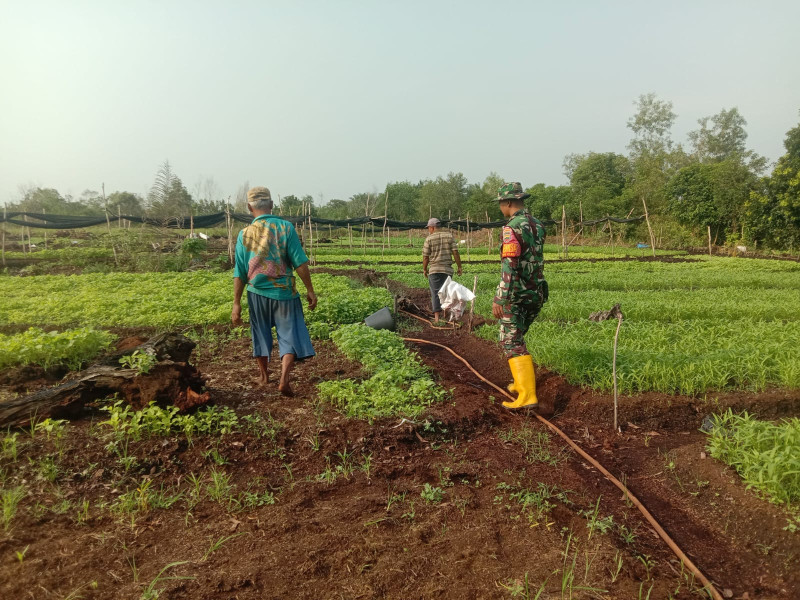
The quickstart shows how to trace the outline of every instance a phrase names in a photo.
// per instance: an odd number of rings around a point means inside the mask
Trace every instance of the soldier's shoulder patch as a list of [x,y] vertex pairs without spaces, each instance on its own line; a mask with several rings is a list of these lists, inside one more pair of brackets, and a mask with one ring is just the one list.
[[504,244],[509,243],[516,242],[516,236],[514,230],[509,226],[503,226],[503,235],[502,239]]

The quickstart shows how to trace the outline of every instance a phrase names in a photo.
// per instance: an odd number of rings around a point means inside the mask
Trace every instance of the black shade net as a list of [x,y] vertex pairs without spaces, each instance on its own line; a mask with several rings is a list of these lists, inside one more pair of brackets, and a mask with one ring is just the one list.
[[[124,220],[153,226],[180,229],[189,229],[192,224],[196,228],[208,228],[221,225],[226,223],[226,212],[205,215],[162,218],[144,217],[124,215],[92,216],[57,215],[28,212],[9,212],[0,216],[0,221],[20,226],[43,229],[70,229],[85,228]],[[368,216],[339,220],[316,217],[286,216],[281,218],[291,222],[296,225],[309,221],[314,224],[339,228],[355,228],[359,231],[369,225],[379,228],[385,227],[394,230],[427,229],[427,222],[407,222]],[[465,219],[441,220],[441,226],[469,231],[500,228],[508,221],[478,222]],[[644,215],[629,218],[609,217],[571,224],[575,226],[589,226],[607,222],[622,223],[642,222]],[[231,220],[248,225],[253,219],[249,213],[230,213]],[[556,225],[561,221],[549,219],[541,221],[544,226]]]

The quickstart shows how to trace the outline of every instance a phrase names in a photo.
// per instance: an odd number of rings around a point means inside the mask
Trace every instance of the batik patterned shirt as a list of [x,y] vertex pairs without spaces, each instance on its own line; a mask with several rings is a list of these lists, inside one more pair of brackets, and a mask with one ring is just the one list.
[[293,270],[306,263],[308,259],[300,243],[296,230],[291,223],[272,214],[258,216],[239,233],[235,254],[234,276],[246,281],[248,291],[277,300],[289,300],[298,296]]

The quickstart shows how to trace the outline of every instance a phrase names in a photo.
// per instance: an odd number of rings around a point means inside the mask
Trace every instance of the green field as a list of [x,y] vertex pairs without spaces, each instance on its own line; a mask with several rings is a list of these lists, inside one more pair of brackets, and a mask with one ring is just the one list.
[[[525,339],[536,363],[565,375],[570,381],[602,389],[612,388],[612,345],[616,322],[595,323],[588,320],[590,314],[620,303],[625,316],[619,339],[618,368],[620,390],[629,393],[652,391],[692,394],[721,389],[759,390],[772,386],[800,388],[800,264],[792,262],[699,257],[689,262],[584,262],[552,263],[545,267],[550,289],[550,299]],[[470,265],[459,281],[471,288],[474,274],[478,276],[476,312],[490,318],[492,299],[499,275],[498,266]],[[392,277],[416,288],[427,285],[421,273],[397,273]],[[480,333],[496,340],[497,327],[485,327]]]

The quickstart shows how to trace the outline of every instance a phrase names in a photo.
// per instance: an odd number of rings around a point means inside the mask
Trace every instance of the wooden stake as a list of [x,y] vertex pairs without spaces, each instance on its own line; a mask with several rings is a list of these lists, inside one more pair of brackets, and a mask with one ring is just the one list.
[[104,204],[104,210],[107,222],[107,227],[109,234],[110,232],[110,221],[107,202],[104,189],[104,184],[103,182],[101,186],[102,192],[102,196]]
[[709,256],[712,256],[712,250],[711,233],[711,229],[709,224],[708,227],[708,244]]
[[468,211],[467,218],[467,261],[469,264],[470,260],[470,214]]
[[[470,311],[468,321],[468,331],[471,332],[473,325],[474,303],[474,297],[472,301],[471,300]],[[477,287],[477,276],[474,276],[473,292],[473,296],[475,296]]]
[[4,267],[6,264],[5,255],[6,235],[7,217],[6,215],[7,213],[5,204],[4,203],[3,210],[2,246],[2,263]]
[[617,349],[618,337],[622,321],[622,316],[621,312],[618,316],[618,323],[615,335],[613,349],[613,358],[612,367],[613,381],[614,403],[614,432],[618,433],[618,399],[617,384],[616,365]]
[[[44,232],[44,245],[46,251],[47,249],[47,230],[45,227]],[[46,215],[46,211],[43,207],[43,215]]]
[[118,228],[122,228],[123,226],[122,220],[121,217],[121,208],[119,203],[118,205]]
[[232,264],[234,261],[234,252],[232,238],[232,219],[230,207],[230,195],[226,201],[226,211],[225,209],[226,217],[227,236],[228,248],[229,260]]
[[562,226],[561,224],[562,232],[562,238],[563,258],[566,259],[567,257],[566,231],[566,222],[565,205],[562,205]]
[[352,257],[353,251],[353,243],[352,228],[350,223],[348,223],[347,228],[348,228],[349,246],[349,258],[352,262],[353,255]]
[[655,239],[653,231],[650,223],[649,218],[648,210],[646,204],[645,198],[643,195],[642,199],[645,213],[646,222],[648,227],[651,243],[652,250],[652,254],[655,258]]

